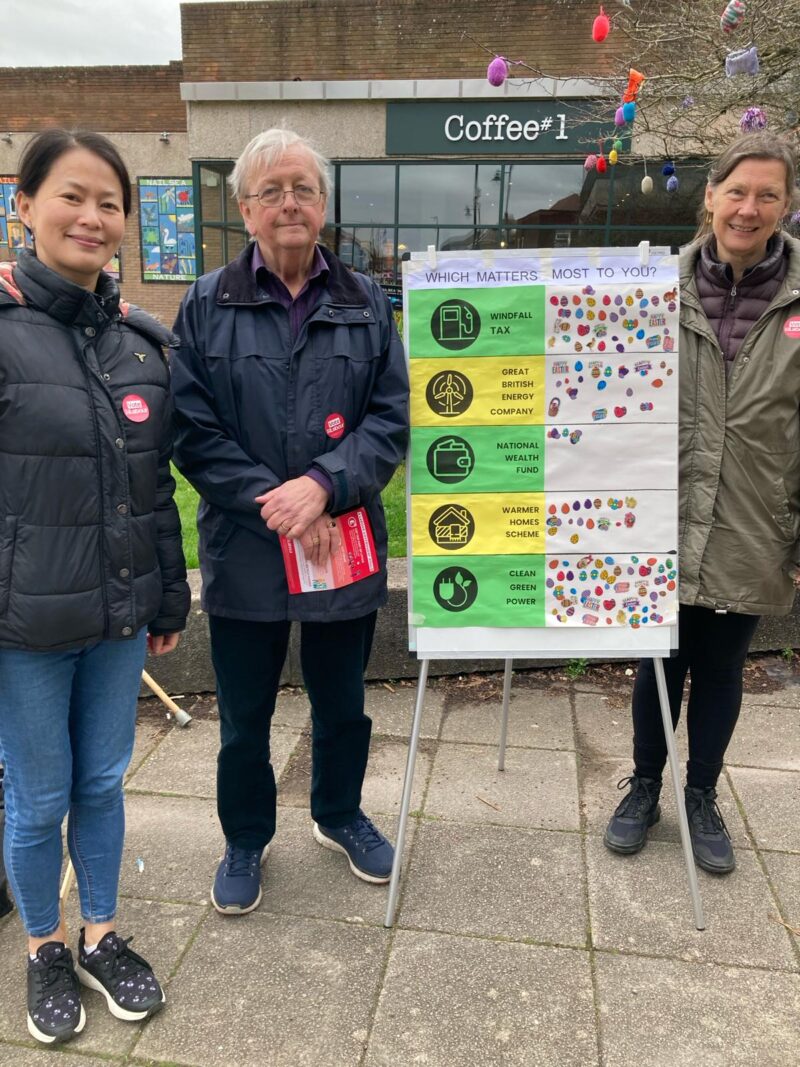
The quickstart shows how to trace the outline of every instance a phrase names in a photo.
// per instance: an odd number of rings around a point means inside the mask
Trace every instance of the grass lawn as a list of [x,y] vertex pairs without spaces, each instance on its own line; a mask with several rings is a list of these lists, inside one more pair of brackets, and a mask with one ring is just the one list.
[[[385,509],[389,536],[389,557],[406,556],[405,467],[403,463],[398,469],[382,495]],[[173,472],[176,482],[175,498],[179,509],[182,524],[184,552],[188,568],[198,568],[197,544],[198,538],[196,526],[197,493],[173,466]]]

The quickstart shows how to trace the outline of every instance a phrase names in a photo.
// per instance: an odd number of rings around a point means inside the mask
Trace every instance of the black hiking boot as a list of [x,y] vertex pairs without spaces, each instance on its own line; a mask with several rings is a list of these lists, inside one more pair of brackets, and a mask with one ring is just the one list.
[[620,790],[630,785],[630,790],[617,807],[607,827],[604,838],[605,845],[612,851],[623,854],[632,854],[641,850],[645,845],[649,828],[660,819],[659,799],[662,784],[660,780],[632,775],[620,780],[617,786]]
[[702,869],[714,874],[728,874],[735,868],[736,863],[729,833],[716,802],[717,793],[713,787],[701,788],[686,786],[685,791],[686,808],[695,860]]

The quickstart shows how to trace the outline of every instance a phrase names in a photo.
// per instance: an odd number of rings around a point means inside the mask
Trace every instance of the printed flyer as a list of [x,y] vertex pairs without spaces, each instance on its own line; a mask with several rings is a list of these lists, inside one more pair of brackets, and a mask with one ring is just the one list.
[[332,554],[323,566],[313,564],[307,559],[301,541],[280,536],[279,540],[284,560],[289,594],[323,591],[343,587],[370,576],[378,571],[379,564],[371,526],[366,510],[360,507],[336,516],[335,520],[340,541],[338,552]]
[[421,254],[404,265],[405,320],[411,384],[411,445],[409,462],[410,622],[417,627],[562,628],[625,628],[628,632],[675,624],[677,605],[678,260],[662,248],[643,259],[637,249],[570,250],[527,254],[508,251],[440,254],[433,263]]

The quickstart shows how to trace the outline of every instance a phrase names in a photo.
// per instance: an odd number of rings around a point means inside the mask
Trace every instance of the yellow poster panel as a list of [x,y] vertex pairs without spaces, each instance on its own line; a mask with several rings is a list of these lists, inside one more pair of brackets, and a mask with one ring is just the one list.
[[545,359],[540,356],[469,359],[411,359],[411,425],[445,427],[461,425],[538,425],[544,423],[544,395]]
[[471,555],[533,554],[544,550],[546,522],[544,493],[515,493],[510,494],[412,495],[411,500],[413,552],[414,556],[455,555],[465,552]]

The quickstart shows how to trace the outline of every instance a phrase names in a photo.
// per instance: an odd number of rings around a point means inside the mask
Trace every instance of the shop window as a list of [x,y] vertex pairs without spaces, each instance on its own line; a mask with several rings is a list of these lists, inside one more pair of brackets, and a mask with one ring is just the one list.
[[505,164],[504,187],[503,221],[531,226],[564,224],[571,225],[579,223],[600,199],[594,188],[596,181],[594,175],[587,175],[582,165],[577,163],[561,164],[541,162],[534,164]]
[[406,164],[399,167],[399,223],[432,225],[441,228],[470,224],[476,227],[497,224],[500,216],[500,182],[497,166],[492,164]]
[[699,211],[702,206],[707,177],[707,166],[699,163],[679,163],[676,172],[679,183],[678,190],[672,193],[666,191],[667,178],[661,174],[662,161],[655,160],[647,169],[655,185],[650,195],[641,193],[641,182],[644,175],[644,169],[641,163],[633,165],[619,165],[615,168],[611,215],[611,225],[618,226],[633,223],[645,229],[656,226],[665,227],[696,227]]
[[396,165],[349,165],[343,164],[338,167],[338,185],[329,201],[328,218],[335,214],[334,222],[352,223],[389,224],[394,219]]

